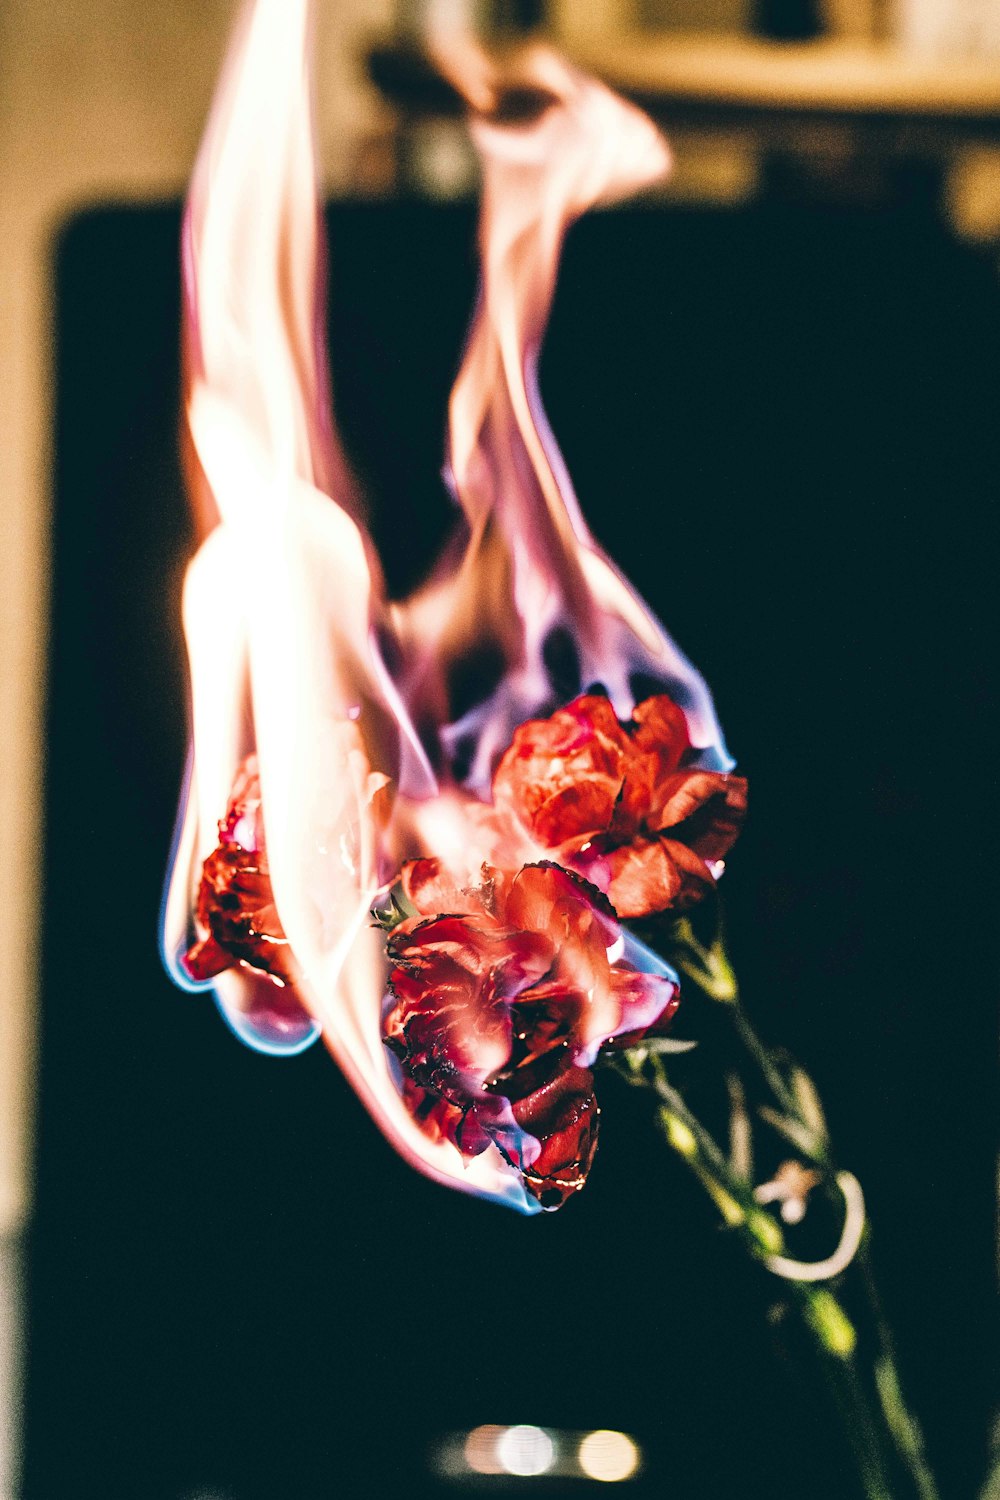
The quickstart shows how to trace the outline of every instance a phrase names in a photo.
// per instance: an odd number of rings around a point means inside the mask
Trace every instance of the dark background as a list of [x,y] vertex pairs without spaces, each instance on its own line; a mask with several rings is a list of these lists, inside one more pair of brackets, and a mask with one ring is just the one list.
[[[795,1329],[764,1317],[774,1298],[654,1135],[644,1098],[607,1078],[602,1147],[587,1191],[561,1213],[530,1220],[425,1183],[391,1154],[321,1048],[282,1062],[242,1049],[208,1001],[174,991],[159,967],[155,923],[187,733],[178,588],[191,543],[177,461],[178,211],[171,208],[88,212],[68,225],[57,252],[58,400],[41,1079],[36,1215],[30,1245],[24,1497],[177,1500],[203,1492],[244,1500],[383,1493],[438,1495],[426,1452],[440,1434],[486,1421],[620,1427],[639,1436],[649,1455],[642,1491],[678,1500],[775,1494],[853,1500],[852,1478],[815,1377],[795,1359]],[[991,259],[955,244],[924,202],[863,211],[769,201],[734,212],[641,208],[593,217],[571,233],[542,372],[548,408],[594,531],[710,679],[727,735],[753,785],[752,818],[725,879],[732,944],[751,1010],[764,1034],[800,1055],[822,1089],[842,1161],[861,1176],[873,1208],[876,1258],[905,1373],[947,1500],[970,1500],[986,1467],[992,1303],[993,1023],[992,974],[994,745],[988,738],[986,667],[995,594],[992,520],[1000,463],[1000,296]],[[451,521],[438,479],[446,401],[474,292],[473,209],[396,202],[331,208],[332,338],[338,418],[372,503],[373,527],[393,586],[413,585]],[[713,1070],[707,1043],[687,1071]]]

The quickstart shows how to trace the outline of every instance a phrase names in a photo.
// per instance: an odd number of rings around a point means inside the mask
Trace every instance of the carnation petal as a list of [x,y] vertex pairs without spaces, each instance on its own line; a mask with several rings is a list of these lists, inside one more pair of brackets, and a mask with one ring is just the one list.
[[738,835],[746,811],[747,789],[745,779],[684,764],[693,757],[687,721],[681,708],[666,694],[653,695],[636,705],[630,724],[620,724],[608,699],[586,693],[550,716],[521,725],[496,771],[494,787],[497,814],[527,829],[539,845],[599,885],[621,917],[630,918],[689,906],[714,884],[709,864],[724,858]]
[[608,896],[619,916],[624,919],[641,917],[673,907],[681,890],[682,880],[676,864],[667,851],[662,840],[642,840],[608,851],[606,858],[610,873]]
[[399,879],[405,897],[419,913],[428,916],[444,913],[483,915],[490,911],[490,885],[460,885],[439,857],[426,857],[406,862],[401,868]]
[[594,837],[607,828],[613,818],[622,783],[606,775],[592,775],[586,779],[571,782],[540,803],[531,817],[530,829],[535,836],[546,848],[557,848],[561,845]]
[[691,749],[686,717],[678,705],[665,693],[651,697],[636,705],[632,716],[636,726],[632,741],[638,749],[656,757],[664,773],[680,765],[682,758]]
[[588,1069],[570,1068],[560,1073],[529,1095],[513,1103],[513,1111],[518,1123],[540,1141],[542,1150],[523,1174],[527,1188],[546,1210],[557,1208],[584,1185],[595,1155],[598,1141],[599,1112],[593,1086],[593,1075]]
[[290,985],[296,980],[297,968],[276,910],[263,848],[251,850],[235,843],[221,843],[204,862],[196,909],[199,940],[184,957],[184,966],[195,980],[208,979],[239,963]]
[[459,983],[470,983],[490,978],[497,994],[509,996],[544,976],[551,965],[554,950],[552,942],[544,931],[518,931],[482,924],[474,917],[447,914],[424,919],[412,919],[399,925],[391,934],[387,946],[391,960],[414,975],[441,986],[453,970]]
[[673,863],[680,879],[680,889],[673,902],[673,908],[682,912],[701,900],[715,886],[715,878],[703,859],[685,843],[665,838],[660,841],[663,850]]
[[612,990],[621,1012],[620,1022],[612,1037],[617,1045],[630,1045],[655,1028],[659,1030],[666,1027],[678,1008],[680,996],[680,984],[666,975],[647,973],[616,966],[612,973]]
[[741,829],[747,806],[747,784],[744,778],[720,773],[694,770],[678,773],[667,779],[658,790],[659,808],[649,821],[650,828],[661,833],[670,830],[673,839],[679,839],[705,860],[723,858],[733,845]]
[[627,752],[629,745],[627,734],[620,723],[608,698],[598,694],[584,694],[572,701],[561,712],[574,720],[591,734],[599,737],[607,748],[615,747]]
[[596,938],[603,952],[617,939],[618,931],[615,916],[603,894],[582,876],[552,862],[544,861],[522,867],[512,883],[506,906],[506,918],[511,927],[547,934],[564,952],[567,945],[580,944]]
[[[493,777],[493,793],[496,804],[506,808],[547,847],[554,847],[572,838],[585,838],[590,830],[608,826],[626,769],[630,744],[606,698],[585,694],[545,720],[531,720],[519,726]],[[566,802],[553,801],[566,793]]]

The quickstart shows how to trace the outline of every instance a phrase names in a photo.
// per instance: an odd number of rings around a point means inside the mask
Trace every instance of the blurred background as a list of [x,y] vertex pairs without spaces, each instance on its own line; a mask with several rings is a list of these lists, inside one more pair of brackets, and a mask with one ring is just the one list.
[[[1000,386],[1000,4],[991,0],[333,0],[319,6],[319,131],[330,206],[332,351],[339,423],[366,488],[390,583],[402,592],[420,577],[451,522],[438,478],[446,400],[475,290],[475,174],[453,99],[422,50],[429,27],[450,18],[505,42],[536,29],[654,113],[676,148],[674,179],[643,204],[595,216],[571,232],[542,373],[545,400],[594,531],[710,679],[727,733],[754,785],[754,814],[726,884],[733,948],[759,1028],[801,1056],[822,1089],[843,1159],[868,1187],[880,1269],[907,1379],[946,1496],[970,1500],[986,1481],[991,1405],[995,1108],[991,824],[995,747],[987,742]],[[191,545],[176,454],[179,207],[234,11],[229,1],[7,0],[0,12],[0,507],[0,628],[2,1004],[0,1008],[0,1496],[247,1500],[377,1492],[451,1494],[470,1481],[441,1471],[458,1435],[484,1422],[624,1429],[646,1454],[632,1490],[673,1497],[782,1494],[849,1500],[852,1480],[784,1319],[654,1138],[642,1101],[607,1080],[603,1146],[588,1191],[560,1215],[530,1222],[429,1186],[394,1160],[324,1055],[277,1063],[242,1051],[207,1004],[173,991],[157,965],[155,921],[186,737],[178,584]],[[596,1479],[480,1479],[480,1485],[584,1495]]]

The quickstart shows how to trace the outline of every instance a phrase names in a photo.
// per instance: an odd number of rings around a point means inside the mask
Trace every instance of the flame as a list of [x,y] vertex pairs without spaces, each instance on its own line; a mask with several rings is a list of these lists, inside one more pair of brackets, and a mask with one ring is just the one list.
[[[540,404],[536,367],[566,226],[583,211],[654,180],[669,165],[666,147],[646,117],[545,50],[533,49],[504,74],[469,46],[448,55],[476,114],[472,129],[483,163],[482,292],[450,405],[449,481],[464,518],[464,547],[413,600],[390,605],[332,420],[324,342],[324,254],[312,125],[311,20],[309,0],[250,0],[235,32],[193,176],[183,232],[185,404],[189,488],[202,540],[184,581],[183,618],[190,663],[192,746],[163,913],[163,958],[179,983],[197,989],[179,963],[192,938],[199,879],[241,763],[255,753],[274,902],[300,977],[289,987],[239,966],[212,980],[217,1004],[238,1036],[261,1051],[294,1054],[320,1035],[392,1145],[428,1176],[534,1211],[538,1208],[495,1148],[467,1162],[450,1143],[428,1140],[404,1107],[380,1033],[386,978],[384,944],[368,917],[377,894],[407,855],[432,851],[474,870],[496,854],[497,831],[484,798],[492,764],[518,722],[555,705],[545,646],[557,629],[577,643],[583,682],[602,681],[622,718],[632,710],[635,673],[662,684],[684,708],[705,764],[730,766],[704,683],[590,536]],[[485,646],[499,652],[503,671],[488,698],[462,714],[453,712],[449,676],[457,661]],[[402,668],[390,677],[377,644],[388,637]],[[474,745],[465,769],[454,758],[471,735]]]
[[383,946],[367,915],[383,878],[379,856],[389,777],[418,795],[436,786],[423,752],[374,643],[385,608],[380,573],[356,513],[355,495],[332,428],[323,346],[322,249],[311,119],[310,8],[305,0],[257,0],[243,15],[232,44],[192,181],[184,230],[186,416],[196,510],[207,532],[184,581],[184,621],[191,675],[192,753],[164,910],[163,948],[170,970],[184,982],[178,960],[189,941],[201,862],[210,854],[238,767],[249,749],[258,755],[264,821],[276,906],[300,971],[299,1012],[261,1003],[260,988],[271,983],[234,968],[213,981],[218,1003],[239,1036],[265,1051],[296,1051],[320,1034],[393,1146],[429,1175],[529,1208],[523,1190],[498,1157],[464,1163],[450,1144],[429,1142],[406,1112],[390,1072],[379,1025],[385,983]]
[[[471,129],[482,165],[481,291],[463,362],[450,399],[448,481],[468,523],[469,540],[456,576],[436,580],[428,594],[397,613],[397,627],[406,638],[409,613],[418,616],[415,701],[430,684],[446,747],[473,746],[465,784],[482,796],[489,787],[491,768],[519,723],[554,706],[545,645],[571,640],[579,657],[579,685],[601,684],[623,720],[635,706],[634,681],[645,679],[645,692],[665,690],[683,708],[704,768],[732,769],[706,684],[592,538],[543,409],[538,386],[538,357],[553,298],[562,243],[569,224],[592,206],[609,203],[661,178],[671,167],[668,147],[647,116],[546,48],[532,45],[501,70],[470,43],[438,42],[438,59],[474,112]],[[450,663],[498,645],[506,668],[491,699],[450,721],[446,675]]]

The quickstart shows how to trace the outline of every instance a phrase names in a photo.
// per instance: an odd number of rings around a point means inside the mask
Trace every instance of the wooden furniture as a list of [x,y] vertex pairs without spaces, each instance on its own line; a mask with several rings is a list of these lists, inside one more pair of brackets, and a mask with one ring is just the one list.
[[[632,32],[600,41],[577,40],[563,49],[577,63],[669,125],[713,129],[745,128],[766,143],[786,144],[806,150],[822,137],[823,127],[846,128],[893,152],[937,155],[967,141],[1000,141],[1000,64],[989,60],[945,59],[908,52],[892,45],[833,39],[801,44],[774,43],[747,37]],[[457,114],[461,103],[427,55],[389,43],[376,46],[368,58],[372,76],[385,95],[410,117]]]

